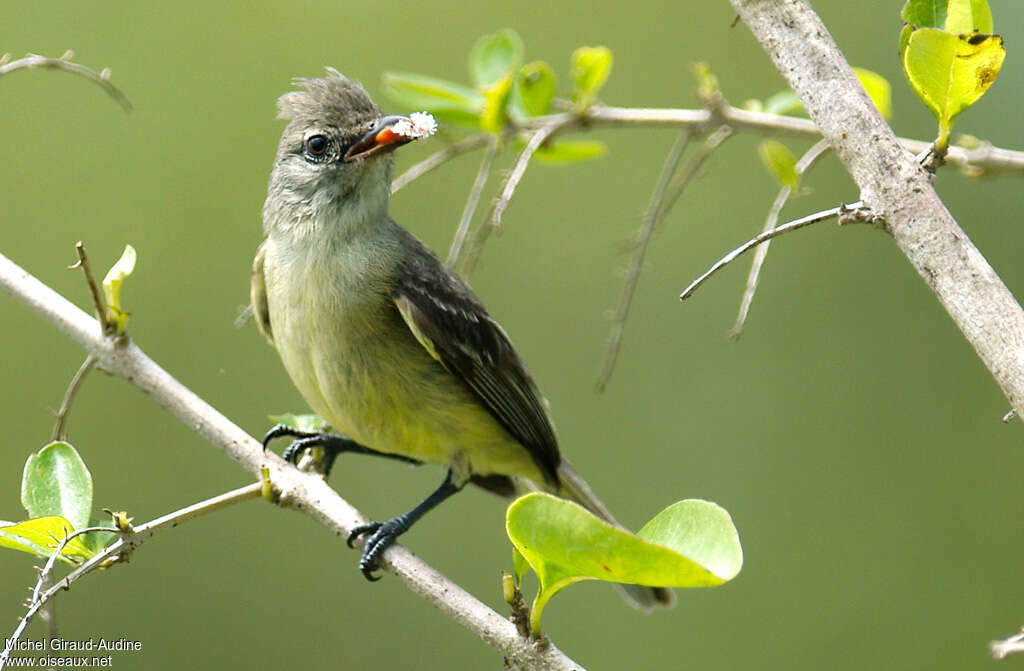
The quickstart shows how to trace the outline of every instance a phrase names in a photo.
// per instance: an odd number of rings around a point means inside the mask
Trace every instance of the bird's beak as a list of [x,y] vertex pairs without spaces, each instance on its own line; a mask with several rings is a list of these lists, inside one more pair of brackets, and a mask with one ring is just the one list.
[[[343,160],[347,162],[392,150],[417,138],[401,132],[401,129],[410,127],[413,123],[408,116],[392,115],[383,118],[365,135],[352,145],[344,155]],[[400,127],[397,133],[396,126]]]

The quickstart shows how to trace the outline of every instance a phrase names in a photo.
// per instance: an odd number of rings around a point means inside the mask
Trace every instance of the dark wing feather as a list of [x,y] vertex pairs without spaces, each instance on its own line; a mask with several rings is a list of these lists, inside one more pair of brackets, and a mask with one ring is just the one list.
[[545,477],[553,486],[558,484],[557,470],[560,458],[553,426],[541,396],[528,371],[503,330],[490,316],[469,287],[443,268],[436,256],[411,234],[399,229],[408,242],[409,253],[393,286],[393,298],[408,326],[422,345],[477,396],[495,419],[527,449]]

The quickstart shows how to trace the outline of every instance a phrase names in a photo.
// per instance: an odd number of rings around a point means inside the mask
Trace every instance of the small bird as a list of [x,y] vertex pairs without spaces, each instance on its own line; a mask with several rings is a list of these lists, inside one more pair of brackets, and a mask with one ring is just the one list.
[[[251,300],[258,327],[278,351],[289,376],[312,409],[343,435],[301,433],[278,424],[265,436],[264,445],[278,436],[296,437],[283,456],[294,462],[305,448],[317,445],[325,449],[325,471],[341,451],[375,454],[417,463],[439,464],[448,468],[441,486],[414,508],[390,520],[357,526],[347,540],[366,536],[359,569],[372,581],[384,551],[420,517],[471,482],[499,494],[513,496],[518,478],[536,488],[577,502],[612,524],[616,521],[560,453],[547,404],[503,329],[487,312],[470,287],[450,272],[422,242],[393,221],[388,214],[394,149],[417,137],[408,129],[423,125],[418,118],[383,116],[361,85],[328,68],[327,77],[295,80],[297,88],[278,99],[279,117],[288,120],[276,155],[263,212],[265,238],[255,257],[251,279]],[[630,585],[624,588],[629,599],[641,608],[672,603],[671,590]]]

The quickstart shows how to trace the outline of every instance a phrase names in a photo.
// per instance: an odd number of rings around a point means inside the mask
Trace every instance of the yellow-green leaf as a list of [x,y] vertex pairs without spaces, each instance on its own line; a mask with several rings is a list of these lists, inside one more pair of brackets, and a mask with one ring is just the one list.
[[606,46],[584,46],[578,48],[573,52],[570,67],[571,75],[575,83],[577,100],[583,103],[591,101],[608,79],[613,62],[612,51]]
[[123,253],[119,260],[110,268],[103,281],[104,292],[108,310],[107,320],[115,325],[118,334],[124,334],[125,326],[129,313],[123,310],[121,302],[121,287],[124,280],[133,272],[136,262],[136,250],[130,245],[126,245]]
[[327,422],[319,416],[314,414],[297,415],[292,413],[285,413],[277,415],[269,415],[268,419],[273,422],[285,425],[298,431],[306,433],[318,433],[324,431],[327,427]]
[[517,74],[515,96],[522,104],[523,109],[528,116],[540,116],[548,113],[557,85],[557,78],[553,69],[548,63],[541,61],[534,61],[523,66]]
[[510,29],[502,29],[495,33],[481,37],[470,50],[469,65],[471,81],[477,89],[483,90],[490,89],[501,80],[511,75],[519,66],[522,60],[523,50],[522,40],[516,32]]
[[600,141],[584,140],[560,140],[537,150],[534,155],[540,162],[550,165],[560,165],[598,159],[606,155],[608,150],[607,145]]
[[855,67],[853,69],[858,79],[872,101],[886,120],[890,119],[892,114],[892,108],[891,85],[884,77],[872,71],[863,68]]
[[977,101],[988,89],[997,77],[1005,56],[1002,37],[995,35],[954,35],[934,28],[922,28],[911,33],[903,59],[904,71],[913,89],[939,121],[938,148],[947,146],[953,123],[957,116]]
[[799,176],[796,171],[796,159],[785,144],[772,140],[767,140],[759,144],[758,153],[762,162],[782,185],[789,187],[792,191],[796,191],[799,184]]
[[84,461],[72,445],[56,440],[29,456],[24,466],[21,490],[21,500],[30,518],[39,518],[50,516],[59,516],[69,521],[75,529],[86,528],[89,524],[93,495],[93,484],[91,475]]
[[[742,564],[742,552],[736,530],[727,512],[715,504],[698,500],[680,501],[664,510],[635,535],[601,520],[575,503],[546,494],[532,493],[519,498],[510,505],[506,514],[507,533],[514,546],[538,576],[540,589],[532,608],[531,625],[534,632],[539,634],[541,613],[548,600],[561,589],[575,582],[592,579],[639,585],[674,587],[703,587],[719,585],[735,577]],[[517,556],[514,561],[517,572],[523,569]]]
[[453,82],[424,75],[394,72],[386,72],[382,78],[382,88],[387,96],[408,110],[427,110],[440,121],[465,125],[477,126],[484,106],[483,96],[476,89]]
[[969,33],[993,33],[993,24],[991,12],[986,0],[908,0],[901,13],[902,19],[916,28],[938,28],[954,34]]
[[[69,521],[59,516],[47,516],[27,520],[19,523],[0,526],[0,546],[25,552],[41,557],[49,557],[61,542],[65,538],[75,530]],[[73,564],[91,557],[96,553],[84,543],[82,536],[77,536],[64,546],[60,559],[66,563]]]
[[[853,69],[860,82],[878,109],[886,119],[891,118],[891,86],[885,78],[878,74],[863,68],[854,67]],[[764,101],[761,107],[766,113],[785,115],[803,111],[803,105],[792,90],[787,89],[774,94]]]
[[479,121],[481,129],[494,133],[500,133],[505,124],[507,117],[507,104],[513,80],[513,73],[509,73],[495,82],[488,88],[482,90],[484,105]]

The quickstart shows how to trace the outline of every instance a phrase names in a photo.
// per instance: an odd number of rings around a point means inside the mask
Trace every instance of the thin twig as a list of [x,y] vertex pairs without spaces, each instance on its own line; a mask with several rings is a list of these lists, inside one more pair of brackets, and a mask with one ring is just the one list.
[[621,344],[625,324],[639,278],[648,245],[654,230],[661,218],[666,213],[661,207],[667,188],[693,136],[690,131],[685,131],[678,136],[670,151],[662,167],[657,184],[643,216],[643,224],[635,234],[632,258],[616,311],[612,318],[604,361],[594,386],[597,392],[603,392],[614,369]]
[[462,273],[466,278],[471,274],[491,232],[500,232],[502,215],[509,204],[519,183],[524,176],[530,160],[543,143],[562,127],[572,123],[574,117],[566,115],[558,115],[555,120],[541,127],[533,133],[520,155],[505,182],[500,194],[494,204],[489,222],[479,227],[465,256]]
[[90,527],[75,531],[61,540],[41,570],[30,600],[28,612],[22,618],[12,634],[6,640],[4,649],[0,655],[0,669],[3,669],[18,641],[31,621],[50,600],[59,588],[50,585],[50,575],[57,560],[68,543],[78,536],[92,531],[103,530],[114,531],[105,527]]
[[671,209],[682,194],[688,184],[698,175],[704,164],[720,146],[726,140],[733,135],[733,129],[727,125],[722,125],[717,128],[705,141],[700,150],[687,164],[686,169],[675,176],[668,186],[667,191],[660,208],[659,219],[663,218]]
[[105,299],[93,274],[85,250],[83,242],[76,242],[75,248],[78,260],[70,269],[81,268],[84,275],[93,300],[97,318],[105,335],[111,335],[115,332],[114,325],[110,323]]
[[[0,669],[2,669],[17,641],[32,618],[59,592],[68,590],[72,584],[99,566],[109,566],[108,562],[116,557],[121,560],[159,532],[234,504],[261,497],[263,482],[257,482],[181,509],[155,519],[126,532],[106,527],[92,527],[73,532],[62,541],[47,562],[36,585],[29,608],[12,635],[8,638],[3,652],[0,656]],[[48,577],[55,561],[71,539],[87,532],[96,530],[109,531],[119,534],[119,538],[47,589],[41,587],[43,580]]]
[[491,167],[499,149],[500,143],[496,136],[491,136],[489,143],[482,160],[465,206],[446,261],[446,266],[450,269],[454,268],[461,251],[473,217],[489,175]]
[[110,69],[106,68],[98,73],[85,66],[70,61],[74,55],[72,51],[68,49],[61,58],[51,58],[33,54],[29,54],[22,58],[4,63],[0,67],[0,76],[5,75],[20,69],[50,68],[64,71],[80,76],[97,84],[123,108],[125,112],[131,112],[132,106],[126,95],[115,85],[110,80]]
[[391,195],[396,193],[411,182],[453,159],[464,154],[486,146],[492,137],[491,133],[481,133],[466,138],[439,151],[411,167],[392,181]]
[[1014,635],[1002,640],[992,641],[990,644],[990,652],[995,659],[1003,659],[1012,654],[1017,654],[1024,653],[1024,628],[1022,631]]
[[595,390],[599,392],[603,391],[614,370],[621,344],[625,323],[636,288],[651,235],[658,224],[668,213],[681,196],[686,187],[698,174],[707,160],[733,132],[729,126],[724,125],[717,128],[705,141],[698,152],[687,163],[681,171],[673,176],[669,173],[669,180],[662,190],[659,184],[660,193],[656,192],[651,202],[650,219],[645,220],[645,225],[641,231],[617,311],[612,324],[605,359],[595,385]]
[[[568,114],[550,115],[532,118],[523,125],[527,128],[539,128],[555,121],[563,124],[562,130],[597,127],[668,127],[701,131],[717,123],[725,123],[737,131],[749,131],[763,135],[775,136],[782,135],[800,136],[818,139],[822,133],[810,119],[747,110],[724,104],[713,109],[635,108],[593,106],[574,120]],[[1024,175],[1024,152],[983,145],[972,148],[950,146],[946,162],[959,167],[974,176]],[[898,142],[909,152],[916,154],[929,150],[931,142],[899,137]]]
[[[757,248],[748,276],[747,283],[736,320],[729,334],[730,338],[737,339],[741,334],[758,285],[760,271],[766,258],[770,244],[770,240]],[[820,140],[801,156],[794,168],[798,182],[828,149],[830,145],[824,140]],[[780,213],[793,192],[789,185],[783,185],[778,193],[764,224],[763,232],[771,231],[776,227]]]
[[707,271],[691,283],[680,295],[680,300],[686,300],[708,279],[719,270],[749,250],[766,241],[787,233],[824,221],[840,216],[849,211],[862,207],[863,203],[859,201],[857,203],[835,207],[794,220],[758,235],[730,252],[717,262]]
[[66,424],[73,400],[85,378],[95,363],[95,357],[90,352],[68,385],[59,410],[58,410],[52,436],[52,441],[60,441],[66,439]]
[[[725,123],[738,131],[749,131],[769,136],[786,135],[809,137],[820,137],[820,132],[813,122],[805,118],[751,111],[722,104],[713,109],[633,108],[594,106],[582,112],[565,113],[535,117],[522,122],[520,130],[537,130],[553,124],[559,127],[559,131],[580,130],[601,127],[664,127],[686,129],[701,133],[717,123]],[[956,166],[964,173],[972,177],[1008,175],[1024,176],[1024,152],[995,147],[984,143],[972,148],[950,146],[946,162]],[[464,139],[438,152],[412,167],[393,181],[392,195],[413,181],[456,157],[486,146],[489,134],[481,133]],[[931,143],[907,138],[899,138],[899,142],[909,151],[916,154],[930,150]],[[510,135],[515,129],[509,129],[504,136]]]
[[[366,517],[346,502],[317,474],[301,472],[271,453],[265,453],[257,441],[168,374],[131,342],[119,346],[103,336],[96,322],[74,305],[0,254],[0,288],[52,323],[79,344],[96,354],[98,368],[125,379],[255,476],[266,468],[281,505],[305,513],[332,532],[344,537],[357,525],[366,521]],[[476,634],[506,657],[513,668],[535,671],[565,671],[583,668],[552,645],[542,650],[521,637],[513,624],[407,550],[396,543],[383,554],[382,568],[396,575],[413,593],[419,595],[457,623]]]

